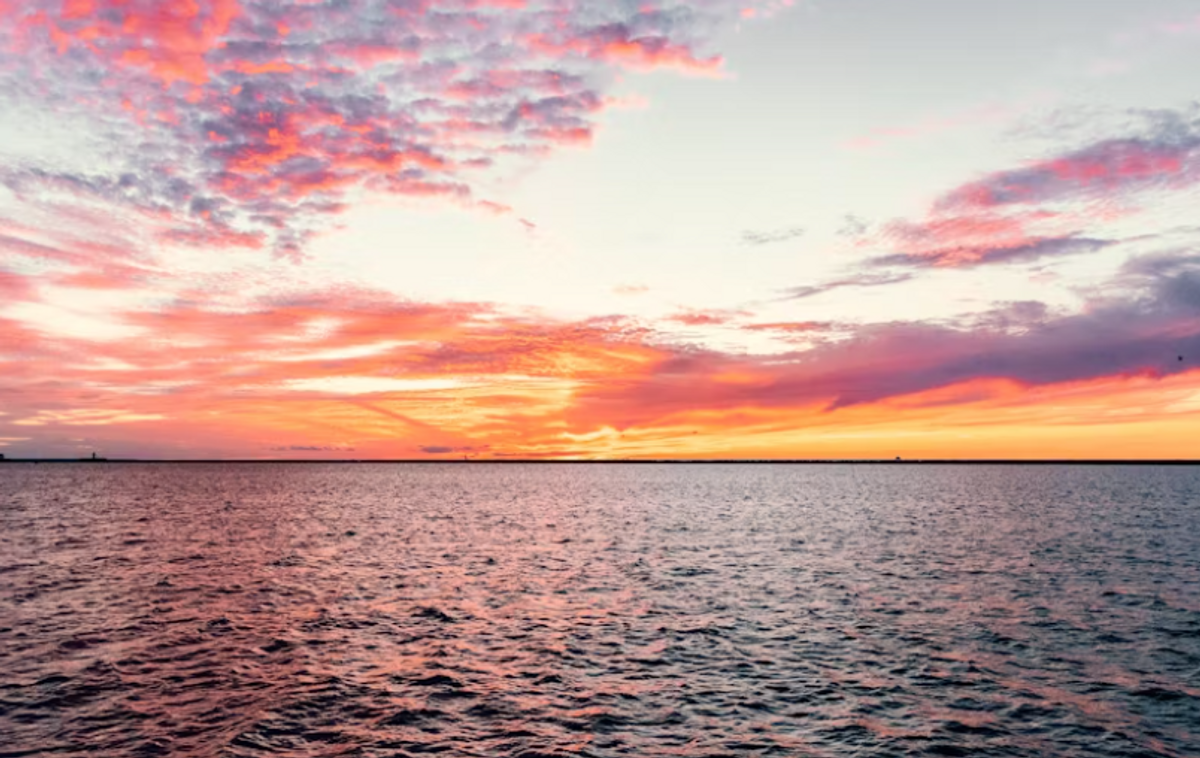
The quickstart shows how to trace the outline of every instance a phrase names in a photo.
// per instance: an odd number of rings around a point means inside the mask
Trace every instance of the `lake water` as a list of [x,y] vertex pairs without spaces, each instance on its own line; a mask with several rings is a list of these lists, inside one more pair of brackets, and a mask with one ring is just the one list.
[[1200,756],[1200,467],[761,465],[551,465],[23,464],[0,464],[0,756],[87,753],[106,756],[705,756]]

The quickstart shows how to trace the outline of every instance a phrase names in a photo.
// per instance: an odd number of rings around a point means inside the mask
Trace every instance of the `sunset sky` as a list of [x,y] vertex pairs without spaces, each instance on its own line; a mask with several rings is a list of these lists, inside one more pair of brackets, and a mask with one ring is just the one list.
[[483,458],[1200,457],[1200,27],[1200,0],[1050,0],[290,0],[0,0],[0,453],[13,457],[288,458]]

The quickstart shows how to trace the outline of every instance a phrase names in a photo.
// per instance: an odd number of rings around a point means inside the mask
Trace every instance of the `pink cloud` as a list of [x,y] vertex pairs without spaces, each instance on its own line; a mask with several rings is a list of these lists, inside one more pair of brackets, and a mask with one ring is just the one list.
[[739,310],[686,310],[667,317],[665,320],[691,326],[718,326],[726,324],[737,319],[749,316],[750,312]]
[[1084,231],[1098,220],[1111,220],[1138,213],[1145,197],[1157,191],[1178,191],[1200,183],[1200,133],[1185,113],[1159,114],[1149,130],[1140,136],[1104,139],[1017,167],[998,170],[948,190],[936,199],[925,218],[912,221],[900,220],[883,225],[873,236],[858,239],[857,246],[885,246],[893,252],[871,259],[871,265],[923,267],[967,267],[1098,251],[1114,245],[1118,241],[1088,236]]
[[233,21],[242,13],[238,0],[209,0],[205,2],[159,2],[152,0],[64,0],[64,2],[22,3],[22,12],[13,12],[12,17],[23,18],[26,41],[32,41],[40,28],[60,55],[68,54],[73,47],[83,48],[116,64],[145,70],[167,87],[177,81],[195,85],[207,83],[210,74],[208,57],[230,31]]
[[503,156],[537,157],[564,146],[587,146],[593,138],[598,113],[616,103],[605,95],[613,69],[665,69],[710,75],[720,69],[720,56],[706,51],[713,18],[733,23],[743,5],[735,0],[647,0],[639,6],[571,0],[550,3],[519,0],[349,0],[339,3],[262,0],[36,0],[0,5],[9,22],[0,32],[0,50],[13,54],[0,79],[31,82],[26,103],[73,111],[102,129],[115,163],[97,174],[42,166],[35,159],[0,171],[0,180],[34,201],[51,188],[68,188],[84,202],[104,202],[170,215],[174,240],[267,247],[289,255],[300,254],[305,240],[342,206],[346,193],[358,189],[445,200],[488,209],[474,199],[477,174]]
[[1200,179],[1200,134],[1185,132],[1177,135],[1165,134],[1157,138],[1137,138],[1105,140],[1056,157],[1031,163],[1024,167],[999,171],[962,186],[944,195],[936,205],[940,210],[974,209],[1120,196],[1132,192],[1189,185]]
[[12,303],[18,301],[33,299],[36,290],[29,278],[0,269],[0,302]]

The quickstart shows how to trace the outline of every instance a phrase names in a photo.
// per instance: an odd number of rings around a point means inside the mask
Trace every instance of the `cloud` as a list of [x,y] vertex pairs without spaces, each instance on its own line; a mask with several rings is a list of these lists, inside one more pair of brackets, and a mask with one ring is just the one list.
[[861,236],[867,232],[869,228],[869,224],[864,219],[852,214],[846,214],[843,218],[843,223],[837,232],[837,236],[848,237],[857,237]]
[[286,446],[275,446],[267,449],[278,452],[353,452],[356,448],[342,446],[320,445],[288,445]]
[[341,0],[334,2],[255,0],[203,0],[176,4],[136,0],[33,0],[0,4],[6,22],[0,32],[0,95],[11,108],[51,114],[97,141],[98,149],[62,160],[28,155],[0,170],[0,181],[31,203],[67,193],[80,203],[96,202],[139,209],[160,219],[164,241],[210,248],[268,248],[285,255],[300,255],[309,239],[359,191],[436,199],[496,210],[502,205],[477,196],[480,174],[517,159],[590,142],[616,71],[670,69],[687,73],[718,74],[723,62],[707,48],[722,23],[734,23],[743,4],[732,0],[649,0],[636,4],[562,0]]
[[739,327],[744,330],[755,331],[769,331],[790,334],[799,334],[828,331],[836,327],[830,322],[802,321],[804,322],[769,322],[745,324]]
[[137,413],[127,409],[83,408],[72,408],[74,409],[53,411],[44,410],[34,415],[13,420],[12,424],[23,427],[33,427],[55,425],[84,426],[110,426],[116,424],[122,424],[165,420],[166,416],[155,413]]
[[879,256],[868,261],[869,265],[900,267],[964,268],[991,264],[1032,261],[1045,257],[1054,257],[1095,252],[1114,245],[1117,241],[1071,236],[1052,238],[1034,238],[1011,241],[1003,240],[964,240],[960,243],[940,247],[918,248],[912,252]]
[[960,213],[1062,202],[1106,201],[1161,189],[1178,189],[1194,185],[1200,178],[1200,109],[1178,109],[1134,112],[1144,124],[1140,131],[1124,136],[1100,139],[1020,167],[996,171],[947,192],[935,203],[935,211]]
[[440,455],[462,453],[476,453],[488,450],[488,446],[479,447],[473,446],[456,446],[434,445],[421,445],[418,449],[422,452],[434,455]]
[[867,268],[882,266],[908,268],[969,268],[1099,252],[1120,242],[1084,231],[1098,222],[1136,214],[1148,192],[1189,188],[1200,180],[1200,111],[1194,109],[1137,112],[1141,130],[1126,136],[1096,140],[1022,166],[998,170],[948,190],[935,199],[924,218],[894,221],[878,226],[873,236],[864,236],[865,228],[856,220],[845,229],[859,247],[882,247],[891,251],[865,261]]
[[463,385],[460,380],[453,378],[401,378],[386,376],[324,376],[316,378],[293,379],[282,382],[282,389],[323,393],[340,396],[347,395],[359,395],[384,394],[402,392],[432,392],[455,389]]
[[1194,255],[1167,255],[1135,259],[1117,279],[1122,295],[1095,299],[1083,313],[1052,315],[1042,304],[1026,302],[1001,305],[983,317],[975,316],[958,325],[909,322],[863,325],[847,338],[821,344],[789,358],[778,356],[764,359],[705,351],[681,352],[657,364],[649,373],[593,389],[583,404],[594,403],[617,426],[652,424],[690,409],[781,408],[818,405],[830,412],[973,381],[1002,379],[1028,388],[1126,375],[1171,376],[1194,366],[1177,360],[1177,355],[1200,355],[1200,260]]
[[628,296],[639,295],[647,293],[650,288],[644,285],[634,285],[624,284],[613,287],[613,291],[615,294]]
[[1018,115],[1028,110],[1029,104],[1020,104],[1013,106],[990,103],[970,107],[957,112],[926,117],[916,122],[902,126],[884,127],[873,129],[867,134],[854,138],[844,143],[845,147],[858,150],[870,149],[900,140],[919,139],[958,130],[965,127],[975,127],[983,125],[994,125]]
[[890,266],[912,268],[973,268],[979,266],[1031,261],[1043,258],[1097,252],[1114,245],[1119,241],[1084,235],[1081,229],[1094,220],[1086,210],[1057,210],[1019,207],[1002,211],[986,209],[965,209],[945,210],[940,204],[928,216],[917,221],[897,220],[880,225],[873,237],[860,239],[856,244],[884,247],[894,252],[867,259],[866,267]]
[[[0,377],[1,434],[15,436],[81,427],[154,448],[187,438],[197,451],[236,443],[261,452],[283,439],[346,439],[356,451],[446,454],[474,450],[531,457],[661,449],[698,428],[728,440],[763,425],[794,430],[884,408],[897,419],[916,407],[957,408],[1010,392],[1031,397],[1043,389],[1130,378],[1185,387],[1192,355],[1200,355],[1200,260],[1188,248],[1135,258],[1078,313],[1059,313],[1038,302],[1002,303],[985,313],[937,323],[747,322],[752,314],[735,310],[683,310],[652,326],[622,318],[559,321],[484,303],[421,303],[367,288],[288,289],[276,285],[270,295],[244,293],[238,276],[187,284],[145,252],[163,244],[299,251],[318,223],[365,190],[440,198],[507,215],[504,205],[477,197],[477,176],[516,156],[536,156],[587,136],[604,95],[606,66],[635,66],[643,52],[604,50],[602,33],[548,55],[511,50],[467,23],[492,50],[454,68],[427,52],[439,37],[310,47],[311,41],[356,28],[328,32],[317,23],[350,9],[377,6],[349,1],[301,8],[276,46],[249,45],[269,32],[265,5],[239,4],[220,45],[198,57],[186,51],[223,24],[205,4],[164,42],[150,33],[123,44],[147,53],[111,61],[89,47],[81,26],[60,52],[42,21],[24,30],[31,61],[53,54],[41,76],[66,83],[66,94],[88,98],[63,71],[67,61],[130,90],[131,111],[110,112],[96,99],[98,128],[122,147],[135,137],[144,151],[99,153],[89,171],[28,163],[7,164],[0,177],[37,212],[27,219],[0,219],[0,299]],[[924,218],[874,225],[847,223],[855,248],[881,247],[858,271],[788,290],[788,299],[907,282],[928,268],[969,268],[1096,253],[1120,242],[1084,231],[1105,204],[1193,181],[1192,122],[1182,113],[1161,115],[1141,137],[1094,142],[1042,161],[986,175],[944,193]],[[107,325],[139,336],[105,343],[40,319],[54,291],[145,292],[154,300],[113,307]],[[789,352],[761,355],[683,344],[677,326],[733,326],[795,343]],[[391,3],[388,12],[453,26],[465,12],[486,29],[501,7],[463,2],[459,6]],[[698,10],[654,21],[680,40],[702,40]],[[577,20],[569,4],[536,6],[555,19]],[[183,40],[179,55],[156,48]],[[619,10],[595,10],[594,24]],[[548,22],[530,15],[528,30]]]
[[8,304],[19,301],[34,299],[36,290],[34,286],[27,277],[21,276],[11,272],[0,269],[0,302]]
[[[336,439],[358,457],[402,457],[414,449],[430,455],[471,454],[520,456],[662,454],[684,437],[697,447],[706,434],[728,446],[757,429],[798,430],[843,424],[894,424],[937,407],[942,414],[993,401],[1028,410],[1038,392],[1098,381],[1177,382],[1163,397],[1179,398],[1200,355],[1200,256],[1185,248],[1133,258],[1076,313],[1058,312],[1036,301],[997,304],[991,311],[937,323],[894,321],[855,326],[801,321],[746,322],[739,328],[789,337],[820,335],[801,350],[762,355],[710,349],[679,342],[671,333],[617,318],[562,321],[506,312],[488,304],[409,302],[383,292],[357,288],[280,293],[239,303],[220,291],[184,293],[153,311],[130,309],[112,317],[146,330],[144,339],[107,343],[32,333],[24,322],[0,317],[5,340],[0,348],[0,405],[10,414],[0,419],[0,437],[35,437],[35,444],[48,445],[60,431],[76,427],[142,455],[250,454],[279,446],[280,436]],[[245,448],[230,450],[231,437]]]
[[744,244],[758,246],[787,241],[805,235],[805,230],[799,226],[770,231],[743,231],[740,238]]
[[665,320],[691,326],[717,326],[726,324],[734,320],[752,315],[748,312],[741,310],[728,310],[713,309],[709,310],[687,310],[667,316]]
[[906,282],[914,278],[913,274],[905,272],[899,273],[872,273],[868,272],[855,274],[812,285],[802,285],[786,290],[785,299],[803,299],[845,288],[873,287],[884,286]]
[[1123,265],[1119,279],[1128,286],[1147,288],[1153,292],[1153,302],[1157,307],[1200,317],[1200,253],[1185,251],[1169,251],[1132,258]]

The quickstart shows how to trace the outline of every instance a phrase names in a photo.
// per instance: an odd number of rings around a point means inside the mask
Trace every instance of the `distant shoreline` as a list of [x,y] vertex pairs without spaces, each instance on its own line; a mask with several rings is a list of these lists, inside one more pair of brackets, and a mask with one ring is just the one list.
[[1004,465],[1068,465],[1091,466],[1110,465],[1137,466],[1200,466],[1200,459],[607,459],[585,460],[553,459],[348,459],[99,459],[3,458],[0,463],[73,464],[239,464],[425,464],[438,465],[493,464],[512,465],[516,464],[563,465],[690,465],[703,464],[726,465]]

